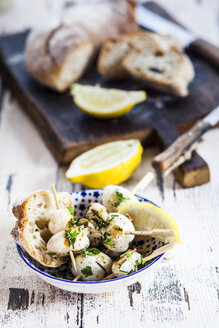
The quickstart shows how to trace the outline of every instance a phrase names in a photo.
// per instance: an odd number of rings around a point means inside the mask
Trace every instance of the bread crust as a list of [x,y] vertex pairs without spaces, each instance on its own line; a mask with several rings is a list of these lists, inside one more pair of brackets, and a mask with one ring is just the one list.
[[[41,245],[39,249],[34,246],[32,241],[34,237],[30,235],[30,225],[35,227],[33,230],[38,229],[37,237],[40,238],[40,233],[47,228],[40,229],[36,224],[36,221],[49,209],[55,208],[55,204],[53,199],[48,191],[37,191],[28,196],[21,204],[12,207],[12,212],[17,220],[11,234],[17,243],[22,247],[36,260],[43,265],[49,267],[58,267],[67,262],[68,256],[62,257],[57,257],[51,256],[47,253],[46,248],[46,243],[42,240],[40,241]],[[42,209],[39,214],[34,216],[30,215],[31,207],[39,197],[42,205]],[[68,193],[68,198],[66,201],[66,193],[58,193],[60,201],[62,207],[71,206],[73,205],[70,195]],[[65,202],[60,198],[65,195]],[[43,208],[45,206],[47,208]]]

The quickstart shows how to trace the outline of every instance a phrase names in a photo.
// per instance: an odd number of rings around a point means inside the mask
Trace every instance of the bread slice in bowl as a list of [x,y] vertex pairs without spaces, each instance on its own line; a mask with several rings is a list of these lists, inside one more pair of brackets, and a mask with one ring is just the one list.
[[194,77],[194,71],[193,66],[190,60],[187,55],[175,49],[172,49],[167,52],[161,52],[163,51],[152,49],[154,50],[138,50],[134,51],[124,58],[122,64],[125,70],[135,78],[141,79],[146,85],[154,89],[178,96],[183,97],[188,96],[188,86]]
[[[22,203],[13,206],[12,211],[17,220],[15,226],[11,232],[11,234],[19,245],[25,249],[33,258],[43,265],[49,267],[58,267],[67,262],[68,257],[58,257],[52,256],[47,253],[47,243],[52,235],[48,228],[48,220],[47,211],[51,209],[55,209],[56,207],[53,195],[48,191],[37,191],[28,196]],[[56,194],[61,208],[65,208],[73,205],[71,197],[67,192],[60,192]]]

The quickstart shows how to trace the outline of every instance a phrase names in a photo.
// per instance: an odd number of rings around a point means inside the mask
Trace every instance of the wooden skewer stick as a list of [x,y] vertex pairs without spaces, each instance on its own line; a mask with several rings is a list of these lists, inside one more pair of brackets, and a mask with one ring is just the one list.
[[109,275],[102,279],[103,280],[107,280],[115,277],[115,275],[113,273]]
[[[127,235],[145,236],[158,237],[156,236],[163,237],[172,237],[176,236],[176,234],[175,230],[165,229],[152,229],[154,230],[146,231],[125,231],[124,234]],[[101,233],[98,231],[94,230],[90,230],[92,233],[94,237],[99,238],[101,237]]]
[[154,258],[171,249],[172,249],[175,244],[175,242],[173,241],[169,242],[171,243],[166,244],[163,246],[153,251],[154,252],[144,258],[145,261],[148,261]]
[[[54,197],[57,209],[60,209],[59,201],[58,200],[56,190],[54,184],[51,184],[51,187]],[[69,251],[69,252],[73,266],[74,266],[75,271],[77,271],[76,261],[75,260],[74,255],[72,250]]]
[[[171,242],[159,248],[154,251],[149,255],[144,258],[145,261],[148,261],[156,257],[173,248],[173,247],[175,243],[176,242]],[[115,277],[115,276],[113,273],[107,276],[103,279],[101,280],[106,280],[111,279]]]
[[126,231],[125,234],[126,235],[146,236],[157,237],[157,236],[164,237],[174,237],[176,234],[175,230],[165,229],[154,229],[150,231]]
[[77,281],[83,276],[81,274],[78,274],[73,281]]
[[69,252],[73,266],[74,266],[75,271],[77,271],[77,268],[75,258],[72,250],[69,251]]
[[134,194],[141,190],[145,189],[145,187],[149,185],[154,178],[155,176],[153,172],[152,171],[148,171],[150,172],[147,172],[144,176],[137,184],[133,189],[132,192]]
[[54,184],[51,184],[51,187],[55,201],[57,209],[60,209],[59,201],[58,200],[56,190]]

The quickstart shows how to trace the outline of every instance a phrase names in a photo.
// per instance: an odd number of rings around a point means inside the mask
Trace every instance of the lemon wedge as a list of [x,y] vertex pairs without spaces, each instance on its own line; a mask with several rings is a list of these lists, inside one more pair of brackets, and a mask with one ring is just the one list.
[[180,242],[180,236],[178,227],[175,221],[168,213],[152,204],[148,202],[137,202],[135,203],[129,203],[125,205],[119,209],[119,213],[124,215],[129,214],[134,220],[134,225],[136,230],[143,231],[149,231],[155,229],[170,229],[175,230],[176,236],[166,238],[169,239],[174,238],[176,242]]
[[128,179],[140,163],[143,149],[139,140],[133,139],[129,140],[112,142],[101,145],[85,152],[74,159],[66,173],[66,177],[71,181],[75,183],[80,183],[92,188],[102,188],[109,184],[118,184]]
[[127,91],[116,89],[108,89],[97,86],[82,85],[78,84],[73,84],[71,88],[71,95],[73,96],[75,104],[81,109],[87,113],[93,116],[101,118],[112,118],[123,115],[129,111],[138,103],[145,101],[146,97],[146,91]]

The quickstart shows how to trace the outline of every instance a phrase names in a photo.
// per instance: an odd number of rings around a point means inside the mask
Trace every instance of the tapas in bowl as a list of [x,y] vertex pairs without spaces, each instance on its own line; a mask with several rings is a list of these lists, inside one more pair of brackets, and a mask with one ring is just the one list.
[[17,221],[12,233],[17,243],[18,252],[25,263],[43,279],[54,286],[70,291],[82,293],[96,293],[110,291],[132,284],[144,277],[148,269],[155,265],[160,260],[164,253],[180,241],[178,228],[175,222],[169,215],[147,199],[134,195],[124,188],[117,186],[110,185],[101,190],[94,189],[71,193],[57,192],[53,188],[53,194],[48,191],[38,191],[33,193],[20,204],[13,205],[13,213]]

